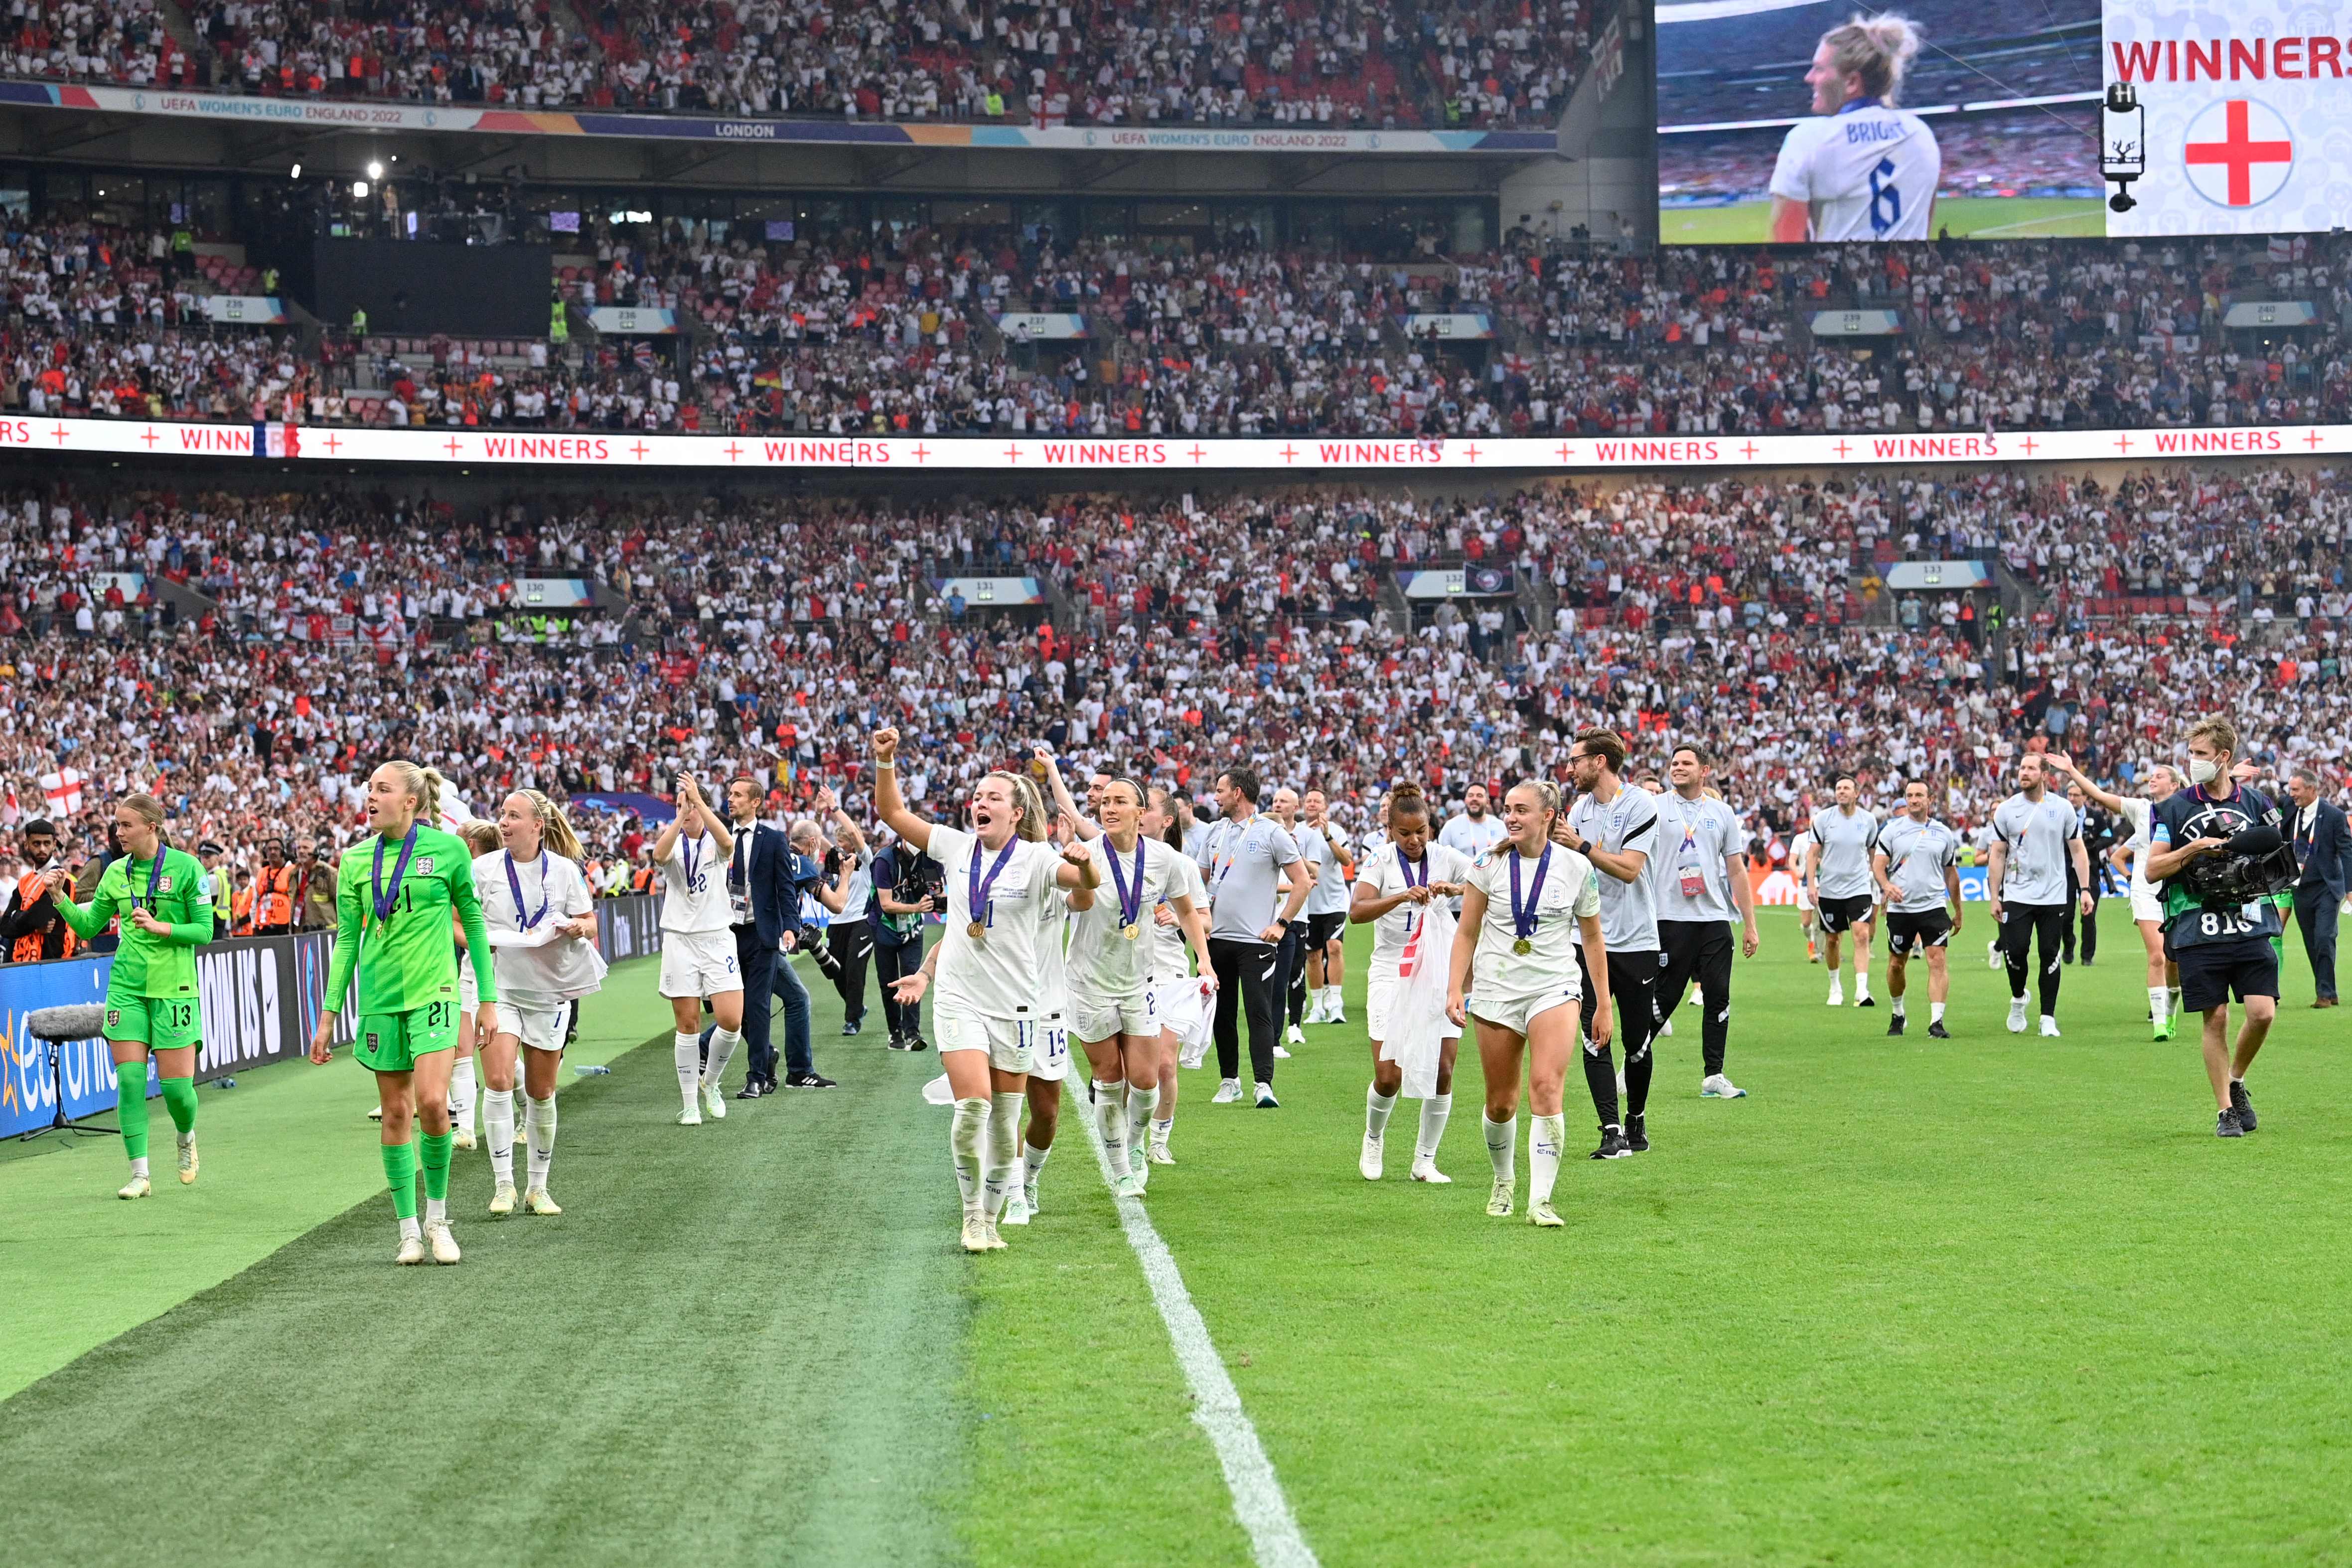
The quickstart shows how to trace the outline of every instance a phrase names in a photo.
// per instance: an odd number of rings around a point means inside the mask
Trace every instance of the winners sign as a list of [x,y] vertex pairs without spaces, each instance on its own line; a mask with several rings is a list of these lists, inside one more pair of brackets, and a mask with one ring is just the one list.
[[2325,231],[2344,225],[2352,208],[2352,40],[2342,34],[2340,15],[2281,0],[2249,0],[2222,9],[2188,0],[2108,0],[2103,21],[2107,78],[2132,84],[2145,110],[2147,173],[2132,189],[2137,204],[2131,212],[2107,215],[2109,234],[2147,235]]

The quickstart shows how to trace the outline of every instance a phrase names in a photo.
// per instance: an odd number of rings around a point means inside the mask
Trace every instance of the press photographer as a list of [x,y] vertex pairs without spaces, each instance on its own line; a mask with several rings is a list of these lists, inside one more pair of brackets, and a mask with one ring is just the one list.
[[[2243,1081],[2275,1017],[2279,993],[2280,915],[2272,895],[2294,884],[2299,870],[2273,801],[2231,777],[2238,736],[2229,720],[2210,716],[2191,726],[2186,736],[2190,786],[2155,804],[2151,818],[2147,875],[2161,885],[2167,955],[2179,967],[2182,1009],[2202,1016],[2202,1051],[2218,1108],[2216,1135],[2235,1138],[2255,1130],[2259,1123]],[[2233,996],[2244,1009],[2233,1053],[2229,1040],[2229,1005]]]

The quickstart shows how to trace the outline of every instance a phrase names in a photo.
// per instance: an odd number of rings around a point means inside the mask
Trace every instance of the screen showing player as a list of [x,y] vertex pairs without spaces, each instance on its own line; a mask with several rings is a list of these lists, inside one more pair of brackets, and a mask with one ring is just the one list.
[[1841,0],[1657,0],[1660,237],[1664,244],[1921,240],[1943,236],[2024,237],[2105,234],[2100,169],[2101,12],[2097,0],[1916,0],[1885,10]]

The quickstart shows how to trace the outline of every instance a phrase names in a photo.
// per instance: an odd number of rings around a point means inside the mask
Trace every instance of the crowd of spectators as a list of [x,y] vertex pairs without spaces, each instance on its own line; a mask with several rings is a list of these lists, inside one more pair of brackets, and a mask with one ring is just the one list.
[[274,97],[372,97],[404,101],[901,120],[951,119],[1041,124],[1271,124],[1380,128],[1553,126],[1589,54],[1592,18],[1582,0],[1453,0],[1427,8],[1363,0],[1147,0],[1141,5],[1090,0],[1039,5],[1022,0],[698,0],[684,5],[643,0],[190,0],[185,8],[203,52],[192,58],[163,26],[154,0],[18,0],[5,64],[16,76],[137,84],[199,85]]
[[[1442,798],[1499,775],[1555,768],[1574,724],[1614,724],[1653,768],[1677,736],[1708,742],[1727,795],[1763,833],[1785,833],[1842,769],[1883,800],[1904,773],[1929,773],[1958,823],[1981,824],[2021,746],[2060,744],[2109,778],[2134,777],[2186,713],[2227,707],[2266,759],[2352,768],[2352,685],[2340,661],[2352,627],[2352,483],[2307,463],[2143,470],[2117,476],[1874,474],[1861,479],[1559,484],[1440,502],[1391,487],[1313,487],[1180,502],[1108,494],[884,502],[565,489],[474,505],[361,490],[40,489],[0,506],[0,767],[23,816],[79,773],[84,821],[129,788],[157,787],[186,833],[223,840],[247,862],[267,837],[349,836],[372,761],[404,754],[440,767],[476,810],[510,788],[663,793],[676,770],[760,772],[785,813],[826,785],[858,801],[865,733],[886,719],[909,731],[908,788],[942,802],[1032,739],[1200,790],[1228,759],[1250,758],[1268,779],[1321,784],[1358,819],[1387,781],[1412,776]],[[1494,567],[1506,596],[1415,613],[1397,590],[1400,566]],[[1904,559],[1980,559],[2002,575],[2001,591],[1909,595],[1887,587],[1889,568]],[[1047,605],[990,614],[933,591],[941,576],[1017,573],[1045,580]],[[532,608],[517,585],[528,574],[597,583],[593,605],[556,614]],[[627,817],[589,817],[601,865],[626,862]]]
[[[571,303],[662,306],[693,324],[690,348],[628,340],[524,344],[494,362],[445,339],[354,341],[206,323],[200,277],[170,265],[163,236],[58,220],[7,233],[4,405],[47,413],[562,428],[920,434],[1663,434],[2087,428],[2318,423],[2352,418],[2352,369],[2342,330],[2352,297],[2344,242],[2323,235],[2248,242],[2013,242],[1757,251],[1672,248],[1648,258],[1587,256],[1515,228],[1495,254],[1447,256],[1424,239],[1400,260],[1348,259],[1268,246],[1246,229],[1193,246],[914,227],[773,241],[676,222],[638,244],[604,236],[558,280]],[[1904,329],[1891,338],[1814,337],[1813,315],[1864,306],[1893,308]],[[2309,303],[2311,324],[2256,332],[2224,325],[2232,305],[2270,299]],[[1484,319],[1493,335],[1431,338],[1415,324]],[[1031,317],[1082,322],[1085,338],[1031,340]]]

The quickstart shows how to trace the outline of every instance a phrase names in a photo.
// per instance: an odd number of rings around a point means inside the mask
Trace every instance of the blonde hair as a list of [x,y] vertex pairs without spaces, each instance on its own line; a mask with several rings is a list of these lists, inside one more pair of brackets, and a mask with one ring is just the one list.
[[158,799],[144,791],[125,796],[119,803],[121,807],[129,810],[158,832],[159,838],[166,818],[165,809]]
[[416,816],[430,827],[439,822],[441,793],[447,781],[436,769],[420,766],[405,758],[385,760],[380,768],[394,772],[410,796],[417,801]]
[[[1506,791],[1506,795],[1518,789],[1528,789],[1535,792],[1543,810],[1550,814],[1556,828],[1563,810],[1562,797],[1559,787],[1549,780],[1538,778],[1522,779]],[[1549,837],[1553,829],[1547,827],[1545,837]]]
[[1021,775],[1001,773],[991,776],[1005,778],[1012,782],[1021,815],[1015,830],[1018,837],[1029,841],[1044,841],[1050,838],[1052,815],[1046,809],[1042,792],[1030,778]]
[[462,825],[458,831],[458,835],[467,845],[477,858],[497,851],[500,846],[500,839],[495,824],[480,819],[474,819]]
[[1897,105],[1905,74],[1921,47],[1918,26],[1904,16],[1885,12],[1874,17],[1855,14],[1848,22],[1826,32],[1821,40],[1831,51],[1830,65],[1842,76],[1857,75],[1866,94],[1891,108]]
[[560,856],[578,862],[584,859],[584,850],[562,807],[538,789],[523,789],[511,792],[530,803],[545,846]]

